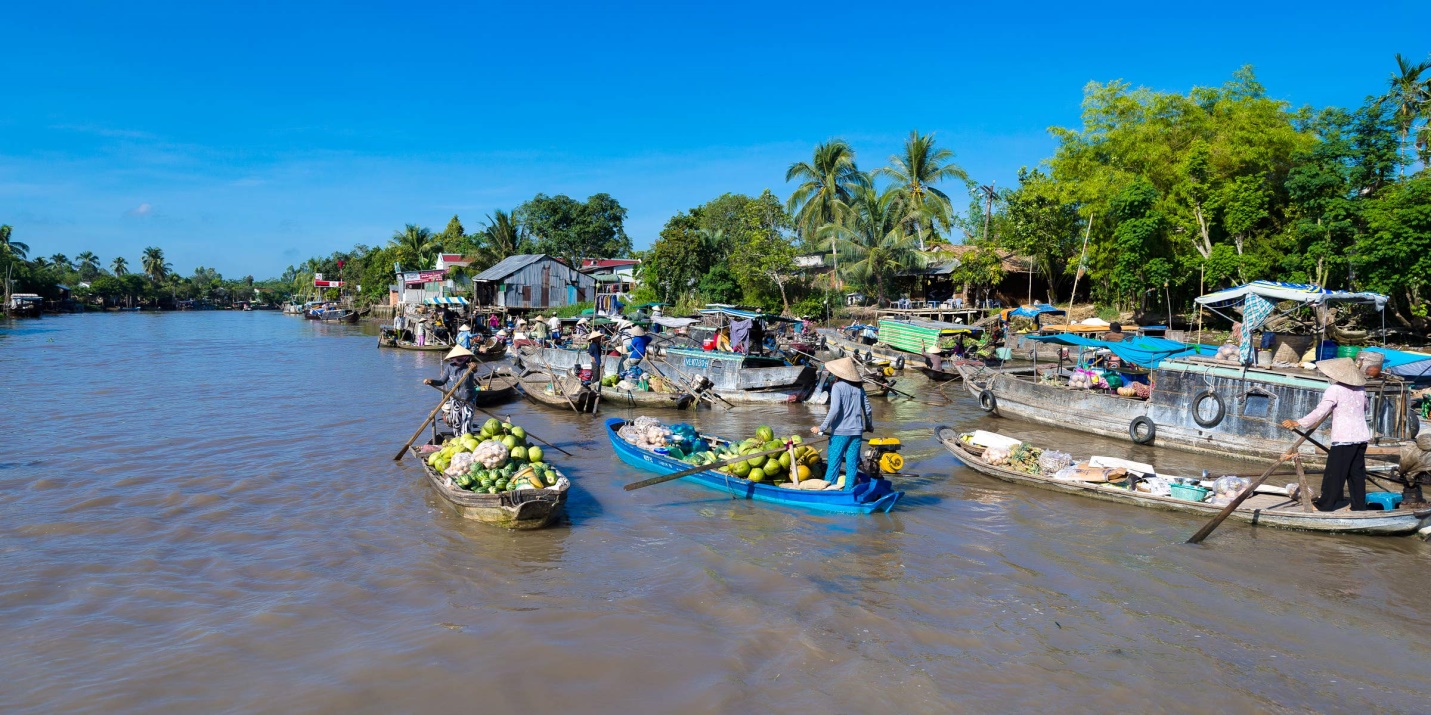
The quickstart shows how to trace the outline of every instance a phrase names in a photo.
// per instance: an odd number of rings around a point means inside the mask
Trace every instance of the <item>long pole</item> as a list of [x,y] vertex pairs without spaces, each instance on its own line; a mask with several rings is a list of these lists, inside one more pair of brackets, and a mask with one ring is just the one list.
[[1302,443],[1310,439],[1310,434],[1320,427],[1327,417],[1323,417],[1306,432],[1296,431],[1300,436],[1287,452],[1283,455],[1261,475],[1227,505],[1212,519],[1194,534],[1186,543],[1193,544],[1199,544],[1218,527],[1221,523],[1261,486],[1274,471],[1290,458],[1294,457]]
[[1093,212],[1090,212],[1078,265],[1076,269],[1075,278],[1070,295],[1067,319],[1071,322],[1072,318],[1072,309],[1076,294],[1076,290],[1078,282],[1084,270],[1084,263],[1087,247],[1091,233],[1091,227],[1094,217]]
[[443,395],[437,406],[433,409],[412,436],[394,457],[394,461],[400,460],[437,414],[452,395],[458,388],[477,367],[480,363],[474,362],[453,384]]

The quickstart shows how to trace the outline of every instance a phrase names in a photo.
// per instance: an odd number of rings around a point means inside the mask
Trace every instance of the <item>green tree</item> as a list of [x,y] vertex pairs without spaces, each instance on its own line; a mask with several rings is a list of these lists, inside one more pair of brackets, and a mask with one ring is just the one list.
[[435,263],[436,257],[441,247],[429,228],[407,223],[402,230],[395,231],[389,242],[393,248],[396,261],[402,265],[405,270],[415,270],[430,269]]
[[839,224],[827,224],[820,232],[821,238],[830,240],[848,257],[842,270],[845,277],[859,285],[874,289],[881,303],[887,302],[889,285],[898,274],[923,267],[928,261],[916,238],[907,231],[910,209],[903,204],[901,194],[897,186],[879,190],[871,186],[860,186],[855,191],[846,222]]
[[153,284],[160,284],[172,271],[172,265],[165,261],[163,250],[157,247],[146,247],[142,254],[142,268]]
[[468,238],[458,216],[454,214],[442,232],[432,238],[443,252],[465,252],[468,248]]
[[963,286],[965,293],[981,295],[987,299],[990,290],[1004,279],[1005,273],[1001,256],[994,250],[979,244],[972,244],[972,250],[966,251],[959,256],[957,265],[950,276],[952,282]]
[[22,260],[26,258],[30,247],[25,243],[13,240],[13,228],[9,225],[0,225],[0,256],[8,260]]
[[788,201],[787,209],[795,218],[795,223],[802,235],[812,235],[828,224],[839,224],[844,206],[852,200],[854,190],[858,187],[870,185],[869,177],[857,169],[854,150],[843,139],[835,139],[817,145],[811,162],[793,162],[786,172],[786,182],[799,181]]
[[116,276],[123,276],[128,273],[127,260],[122,257],[117,257],[112,260],[111,269],[112,273]]
[[480,260],[474,265],[480,265],[484,270],[510,256],[528,253],[533,250],[532,243],[523,225],[516,221],[512,213],[501,210],[497,210],[488,215],[486,224],[480,234],[480,239],[477,254]]
[[968,175],[953,161],[954,152],[947,148],[936,148],[932,134],[922,135],[912,130],[903,147],[903,153],[889,157],[890,166],[876,170],[876,174],[888,177],[899,190],[901,202],[909,208],[908,216],[917,217],[911,229],[921,237],[936,237],[940,228],[948,229],[952,227],[953,208],[950,197],[934,185],[947,180],[961,181],[966,185],[970,183]]
[[748,201],[741,212],[741,223],[729,264],[742,287],[747,302],[768,305],[767,294],[778,292],[782,313],[788,316],[791,312],[787,286],[794,271],[795,246],[786,232],[793,228],[792,222],[776,197],[767,189],[758,198]]
[[[653,286],[662,302],[673,303],[682,297],[696,294],[702,277],[709,271],[717,256],[707,250],[712,236],[701,228],[701,209],[697,207],[687,212],[680,212],[668,220],[643,258],[643,263],[647,276],[647,283]],[[722,232],[718,240],[724,241]]]
[[535,241],[537,251],[555,256],[576,267],[583,257],[624,257],[632,252],[631,242],[624,230],[624,221],[627,211],[612,197],[604,192],[589,196],[584,204],[564,195],[550,196],[540,194],[518,207],[514,213]]
[[1367,229],[1356,241],[1356,257],[1359,273],[1367,288],[1393,296],[1400,309],[1398,313],[1404,323],[1410,316],[1423,328],[1427,323],[1429,288],[1431,285],[1431,176],[1424,172],[1418,176],[1390,185],[1368,202],[1364,210]]
[[[1413,63],[1396,53],[1397,70],[1388,79],[1388,92],[1378,101],[1391,105],[1400,138],[1399,146],[1402,153],[1406,151],[1408,141],[1416,122],[1424,117],[1431,108],[1431,73],[1424,79],[1422,75],[1431,69],[1431,60]],[[1406,165],[1410,160],[1401,162],[1403,176]]]
[[85,251],[77,255],[75,262],[75,266],[80,276],[81,280],[91,280],[100,273],[101,267],[101,263],[99,257],[91,251]]
[[1064,202],[1056,185],[1042,171],[1020,169],[1018,190],[1005,190],[1000,197],[1003,208],[994,244],[1018,255],[1028,257],[1043,276],[1049,287],[1048,300],[1052,303],[1059,301],[1060,282],[1068,276],[1070,265],[1081,249],[1083,226],[1076,205]]

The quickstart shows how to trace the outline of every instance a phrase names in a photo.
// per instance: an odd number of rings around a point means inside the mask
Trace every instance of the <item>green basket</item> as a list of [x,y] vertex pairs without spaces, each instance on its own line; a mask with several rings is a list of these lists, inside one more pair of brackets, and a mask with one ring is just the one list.
[[1355,358],[1361,352],[1363,348],[1359,346],[1348,346],[1345,345],[1337,347],[1336,356],[1338,358]]
[[1171,487],[1171,496],[1178,499],[1196,502],[1200,502],[1204,501],[1211,490],[1200,486],[1193,486],[1178,484],[1173,484]]

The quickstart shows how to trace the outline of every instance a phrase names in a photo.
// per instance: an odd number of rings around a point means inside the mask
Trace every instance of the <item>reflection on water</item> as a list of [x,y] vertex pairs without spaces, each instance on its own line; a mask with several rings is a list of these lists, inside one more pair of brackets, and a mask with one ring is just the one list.
[[[564,521],[548,531],[509,533],[462,520],[437,498],[414,465],[390,460],[435,399],[418,381],[437,372],[438,355],[375,348],[375,327],[323,325],[266,312],[59,316],[0,328],[0,564],[7,576],[0,584],[0,712],[441,712],[457,708],[485,712],[1001,712],[1034,710],[1207,712],[1425,711],[1427,545],[1417,540],[1313,536],[1227,524],[1203,547],[1182,545],[1200,520],[1004,484],[969,472],[930,439],[933,426],[984,427],[1070,451],[1132,457],[1169,472],[1232,471],[1246,466],[986,417],[953,385],[941,391],[912,374],[899,383],[919,399],[876,400],[878,432],[905,440],[907,495],[893,514],[865,517],[826,515],[756,505],[682,482],[625,493],[620,485],[643,478],[610,454],[600,420],[518,403],[501,408],[535,433],[578,454],[561,462],[575,482]],[[680,416],[711,432],[743,437],[763,423],[786,435],[819,423],[823,407],[724,408]]]

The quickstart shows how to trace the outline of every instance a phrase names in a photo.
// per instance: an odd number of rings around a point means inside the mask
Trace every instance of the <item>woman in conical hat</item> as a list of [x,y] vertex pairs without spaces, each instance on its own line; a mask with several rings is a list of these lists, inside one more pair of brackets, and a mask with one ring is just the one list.
[[1333,511],[1340,506],[1344,485],[1350,490],[1350,510],[1361,511],[1366,509],[1365,497],[1366,487],[1365,454],[1370,435],[1366,419],[1367,399],[1364,387],[1366,379],[1353,360],[1345,358],[1317,361],[1316,368],[1331,381],[1317,407],[1300,420],[1286,420],[1281,424],[1288,429],[1309,430],[1329,414],[1331,418],[1330,438],[1331,443],[1321,489],[1316,505],[1319,511]]
[[829,408],[826,418],[820,426],[810,429],[813,434],[831,434],[827,457],[826,481],[834,485],[842,461],[845,468],[844,491],[852,491],[855,486],[863,432],[873,431],[872,406],[863,388],[863,381],[852,358],[846,357],[827,362],[824,369],[839,380],[830,388]]
[[454,380],[461,380],[451,396],[451,400],[443,407],[446,418],[456,434],[470,433],[473,413],[472,402],[477,387],[475,372],[467,374],[468,367],[476,359],[473,352],[461,346],[455,346],[444,357],[442,370],[439,379],[425,379],[423,383],[444,389]]

